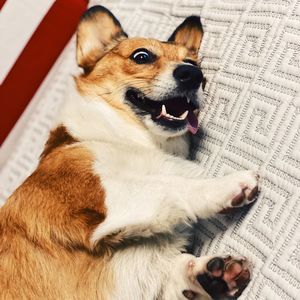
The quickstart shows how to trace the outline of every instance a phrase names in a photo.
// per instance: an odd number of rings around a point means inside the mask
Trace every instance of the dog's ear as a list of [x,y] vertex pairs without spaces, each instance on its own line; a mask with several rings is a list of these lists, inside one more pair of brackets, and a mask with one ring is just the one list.
[[175,30],[168,40],[168,41],[177,43],[184,46],[189,49],[189,50],[193,56],[197,57],[198,53],[201,43],[203,34],[203,30],[202,25],[200,19],[200,17],[195,16],[191,16],[187,18],[175,29]]
[[86,72],[91,70],[99,59],[122,39],[127,38],[127,34],[123,30],[119,22],[109,10],[102,6],[94,6],[87,10],[83,15],[79,24],[77,32],[77,51],[76,55],[77,63]]

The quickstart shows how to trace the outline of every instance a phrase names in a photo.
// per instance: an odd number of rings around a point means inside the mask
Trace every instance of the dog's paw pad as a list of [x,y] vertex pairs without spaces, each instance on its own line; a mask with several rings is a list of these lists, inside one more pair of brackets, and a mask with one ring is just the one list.
[[206,267],[208,271],[213,277],[217,278],[221,278],[223,275],[224,265],[224,261],[223,259],[219,257],[215,257],[208,262]]
[[231,206],[234,207],[238,207],[246,205],[254,201],[256,196],[258,192],[258,186],[254,186],[253,188],[247,187],[241,187],[241,191],[236,195],[233,198],[231,202]]
[[256,185],[251,191],[250,189],[248,196],[247,194],[247,199],[249,202],[253,202],[255,200],[258,193],[258,185]]
[[246,287],[250,280],[250,271],[248,265],[247,260],[243,259],[236,259],[229,256],[225,258],[219,257],[215,257],[210,260],[207,264],[207,272],[198,275],[197,278],[198,281],[201,285],[212,298],[236,299],[242,292]]
[[233,209],[240,207],[250,204],[256,200],[258,192],[258,182],[259,176],[256,172],[252,171],[242,171],[233,174],[229,177],[229,181],[233,184],[235,191],[230,198],[229,202],[226,202],[228,206],[223,209],[220,213],[225,213],[229,212]]

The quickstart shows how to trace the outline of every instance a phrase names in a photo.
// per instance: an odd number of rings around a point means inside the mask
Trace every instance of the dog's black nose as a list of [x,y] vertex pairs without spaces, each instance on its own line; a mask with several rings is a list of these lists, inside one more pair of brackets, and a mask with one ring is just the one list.
[[176,80],[177,81],[180,88],[184,90],[197,89],[198,89],[203,79],[203,74],[199,68],[195,66],[191,65],[180,65],[173,71],[173,75]]

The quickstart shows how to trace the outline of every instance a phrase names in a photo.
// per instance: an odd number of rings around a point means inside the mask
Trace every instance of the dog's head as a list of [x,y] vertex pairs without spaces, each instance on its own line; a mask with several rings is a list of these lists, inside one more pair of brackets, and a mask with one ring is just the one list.
[[143,38],[129,38],[122,28],[119,22],[110,11],[101,6],[96,6],[89,9],[83,16],[77,32],[77,63],[85,72],[77,78],[77,85],[80,92],[106,101],[126,117],[144,125],[154,134],[167,137],[177,136],[189,131],[195,133],[198,128],[199,103],[198,92],[203,86],[203,75],[199,66],[198,57],[198,51],[201,43],[203,32],[199,17],[191,16],[181,23],[166,42]]

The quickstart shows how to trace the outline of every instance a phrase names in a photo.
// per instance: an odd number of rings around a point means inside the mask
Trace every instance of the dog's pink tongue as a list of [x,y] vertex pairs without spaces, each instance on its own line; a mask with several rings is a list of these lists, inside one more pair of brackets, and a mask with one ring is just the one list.
[[187,117],[188,125],[188,129],[192,134],[196,134],[198,130],[198,119],[196,115],[191,111],[190,110]]

